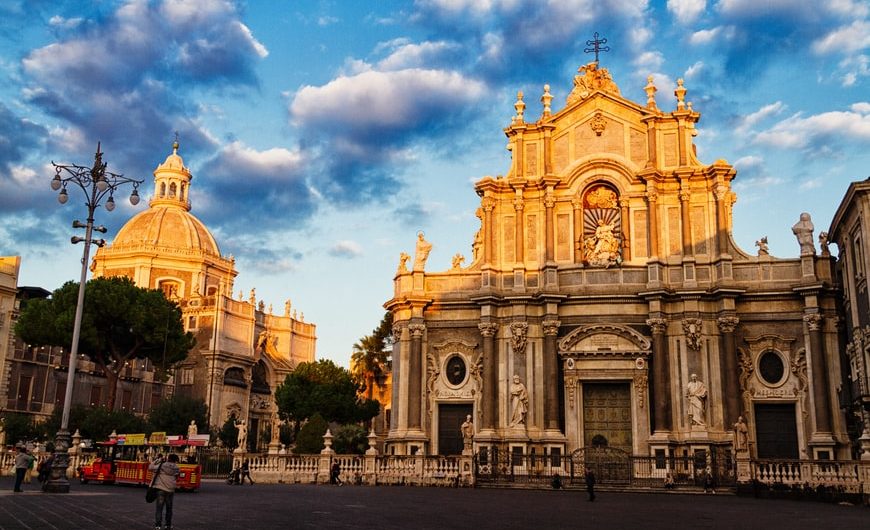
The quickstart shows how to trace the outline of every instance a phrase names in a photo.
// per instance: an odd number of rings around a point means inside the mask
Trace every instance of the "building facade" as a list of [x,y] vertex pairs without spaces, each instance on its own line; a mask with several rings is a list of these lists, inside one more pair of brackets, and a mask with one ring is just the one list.
[[845,342],[844,381],[841,389],[840,404],[846,411],[847,417],[853,420],[850,426],[850,437],[852,441],[852,457],[870,461],[870,294],[867,287],[867,272],[870,268],[866,247],[870,235],[870,180],[851,183],[833,219],[829,232],[819,239],[824,241],[822,252],[826,252],[827,240],[836,243],[838,249],[837,274],[843,287],[843,313]]
[[811,216],[803,213],[793,228],[801,255],[783,260],[769,255],[764,237],[754,255],[738,248],[731,236],[734,168],[722,159],[709,164],[699,161],[693,141],[700,115],[688,100],[682,79],[675,90],[676,109],[659,109],[652,77],[644,88],[646,100],[639,104],[623,96],[607,70],[594,62],[580,68],[564,108],[554,109],[548,84],[541,95],[542,114],[532,122],[526,115],[523,94],[519,92],[511,124],[504,129],[512,159],[506,176],[482,177],[475,185],[480,223],[469,260],[457,253],[449,270],[432,273],[424,269],[432,245],[420,232],[414,257],[403,252],[394,279],[394,296],[384,305],[394,316],[393,401],[387,450],[397,454],[450,454],[462,451],[461,424],[469,414],[474,424],[474,451],[495,448],[516,454],[561,455],[588,447],[605,446],[638,455],[696,455],[703,451],[730,450],[738,417],[745,417],[754,458],[841,458],[849,454],[845,420],[835,400],[840,373],[836,284],[831,256],[815,252]]
[[19,307],[17,297],[18,279],[21,260],[19,256],[0,256],[0,397],[7,396],[9,385],[9,374],[11,370],[11,360],[15,342],[15,337],[12,329],[16,320]]
[[154,193],[147,210],[135,215],[121,228],[111,244],[98,250],[90,267],[95,277],[128,276],[139,286],[161,290],[181,307],[185,328],[195,334],[197,342],[185,361],[178,366],[173,379],[175,394],[203,399],[208,404],[211,427],[218,427],[230,417],[249,423],[249,446],[253,451],[264,445],[262,433],[272,433],[277,410],[272,396],[275,388],[298,363],[315,361],[316,325],[308,322],[292,308],[289,298],[277,313],[252,291],[246,296],[240,292],[233,298],[234,281],[237,275],[234,257],[222,255],[217,242],[205,225],[191,213],[190,190],[192,175],[179,154],[177,141],[172,152],[154,172]]

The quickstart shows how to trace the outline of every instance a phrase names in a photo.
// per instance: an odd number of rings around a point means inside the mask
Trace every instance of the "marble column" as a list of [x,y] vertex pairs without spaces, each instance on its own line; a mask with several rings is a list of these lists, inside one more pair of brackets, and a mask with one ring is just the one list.
[[823,320],[822,315],[816,313],[804,314],[803,320],[807,325],[809,332],[813,380],[812,383],[816,432],[825,433],[831,433],[830,402],[828,389],[826,359],[821,328]]
[[653,409],[654,431],[672,431],[672,414],[669,369],[669,355],[666,334],[667,320],[660,318],[651,318],[645,322],[652,329],[653,343],[652,367],[653,375],[653,393],[654,405]]
[[408,392],[408,429],[420,429],[421,425],[421,381],[422,351],[422,339],[425,329],[425,325],[421,323],[409,324],[408,329],[411,335],[411,339],[409,355]]
[[558,363],[557,340],[560,324],[559,320],[549,319],[542,322],[544,336],[543,351],[544,389],[544,427],[548,430],[559,430],[559,396],[558,387],[560,383],[558,376]]
[[393,341],[393,347],[392,356],[393,360],[392,367],[392,375],[391,410],[389,430],[393,431],[398,428],[399,392],[401,381],[401,342],[402,330],[401,326],[397,325],[392,328]]
[[727,254],[728,248],[727,244],[728,232],[727,221],[726,202],[728,187],[721,185],[717,185],[714,190],[716,201],[717,229],[717,248],[719,255]]
[[492,263],[494,258],[493,251],[495,239],[495,236],[493,232],[493,211],[495,207],[495,200],[490,197],[484,197],[481,202],[481,206],[484,211],[484,239],[485,243],[484,254],[484,263],[488,265]]
[[722,338],[722,348],[719,353],[722,357],[723,384],[724,424],[727,429],[735,423],[740,413],[740,398],[741,390],[738,383],[739,379],[737,357],[736,344],[734,332],[740,320],[735,316],[722,316],[717,321]]
[[646,196],[648,204],[649,243],[649,247],[650,257],[660,257],[659,246],[658,209],[657,204],[658,195],[654,183],[648,182]]
[[495,336],[498,329],[498,324],[493,322],[482,322],[478,326],[483,339],[483,394],[482,399],[483,409],[482,428],[494,430],[498,422],[498,367],[496,343]]

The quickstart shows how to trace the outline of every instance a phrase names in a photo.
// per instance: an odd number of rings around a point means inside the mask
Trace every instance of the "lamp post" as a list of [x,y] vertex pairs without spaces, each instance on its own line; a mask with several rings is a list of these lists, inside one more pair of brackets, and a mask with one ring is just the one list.
[[68,367],[68,371],[61,425],[55,439],[54,458],[50,477],[44,491],[56,493],[69,493],[69,483],[66,474],[69,463],[70,434],[68,428],[80,334],[90,249],[91,243],[101,247],[105,244],[105,239],[92,239],[93,232],[106,233],[105,226],[94,226],[94,212],[100,205],[102,200],[108,195],[104,207],[108,212],[115,209],[114,193],[121,185],[133,183],[133,191],[130,197],[131,204],[135,205],[139,203],[138,186],[144,181],[127,178],[121,175],[106,171],[107,164],[102,161],[99,141],[92,168],[75,165],[61,165],[53,163],[56,173],[50,184],[53,191],[59,191],[58,200],[63,205],[69,200],[67,188],[71,183],[80,188],[85,196],[88,213],[86,224],[76,220],[72,223],[73,228],[85,228],[85,237],[74,236],[70,239],[72,244],[84,242],[80,281]]

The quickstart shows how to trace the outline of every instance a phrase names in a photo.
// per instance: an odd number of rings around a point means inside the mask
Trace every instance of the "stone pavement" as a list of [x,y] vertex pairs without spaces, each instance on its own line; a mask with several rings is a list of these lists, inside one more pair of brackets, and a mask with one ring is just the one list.
[[[174,529],[236,530],[281,528],[424,529],[457,528],[479,530],[493,529],[632,528],[742,528],[776,529],[867,528],[870,521],[870,507],[776,500],[760,500],[730,495],[688,495],[668,493],[623,493],[600,491],[596,503],[586,502],[585,492],[571,491],[429,488],[389,486],[269,485],[229,486],[219,481],[207,481],[197,493],[178,493],[175,497]],[[144,488],[73,483],[70,495],[40,494],[36,481],[23,493],[13,495],[11,478],[0,478],[0,530],[102,528],[137,530],[152,529],[154,505],[144,502]]]

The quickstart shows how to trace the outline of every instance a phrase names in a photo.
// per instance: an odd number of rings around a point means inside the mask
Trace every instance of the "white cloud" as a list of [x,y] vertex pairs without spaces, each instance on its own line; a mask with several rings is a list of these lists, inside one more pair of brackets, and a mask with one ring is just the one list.
[[338,22],[340,20],[336,17],[332,16],[320,16],[317,22],[319,26],[327,26]]
[[693,45],[705,45],[718,40],[732,40],[737,32],[733,26],[718,26],[710,29],[700,30],[693,33],[689,38],[689,43]]
[[859,77],[866,77],[870,76],[870,58],[866,55],[860,55],[847,58],[840,62],[839,66],[842,70],[846,70],[841,79],[843,87],[849,87],[854,86]]
[[870,46],[870,22],[863,20],[855,20],[852,24],[838,28],[812,43],[812,49],[814,53],[821,55],[836,53],[850,54],[864,49]]
[[303,163],[303,158],[299,151],[293,151],[283,148],[273,148],[261,151],[246,146],[237,140],[225,146],[220,155],[226,174],[233,174],[235,170],[241,170],[245,173],[255,173],[269,180],[284,180],[290,176],[299,172]]
[[866,114],[870,113],[870,103],[866,102],[859,102],[850,106],[850,109],[855,112],[861,114]]
[[698,61],[692,65],[688,68],[684,74],[685,79],[689,80],[694,78],[701,73],[705,66],[702,61]]
[[409,68],[413,68],[424,67],[446,55],[444,54],[460,49],[457,44],[444,41],[424,42],[417,44],[405,42],[405,39],[397,39],[393,50],[389,56],[379,62],[377,66],[379,70],[399,70]]
[[753,155],[749,155],[740,158],[735,161],[733,165],[740,171],[749,171],[758,169],[764,166],[763,165],[764,161],[762,157]]
[[298,90],[289,107],[294,120],[311,125],[322,125],[332,124],[340,127],[349,126],[361,130],[374,127],[401,128],[432,117],[451,107],[460,107],[483,96],[486,88],[482,82],[468,78],[456,72],[440,70],[408,69],[388,72],[368,71],[352,76],[341,76],[322,86],[305,86]]
[[358,243],[351,240],[343,240],[335,243],[328,251],[329,254],[336,257],[353,258],[363,255],[363,247]]
[[742,134],[750,130],[758,123],[769,117],[779,114],[788,107],[780,101],[777,102],[766,105],[759,109],[759,110],[744,117],[735,129],[735,132]]
[[662,53],[657,51],[648,51],[642,53],[633,60],[633,63],[639,71],[654,71],[660,68],[664,63],[664,57]]
[[706,0],[667,0],[667,8],[681,24],[690,24],[696,20],[706,9]]
[[818,4],[804,0],[719,0],[716,7],[723,16],[743,18],[752,18],[774,14],[798,16],[804,17],[813,14],[818,7],[822,7],[824,1]]
[[[820,148],[832,149],[836,147],[827,139],[836,138],[841,142],[852,141],[870,144],[870,115],[851,111],[833,111],[805,117],[798,113],[778,123],[771,128],[756,135],[755,140],[760,143],[782,148],[799,149],[816,146]],[[863,110],[863,106],[858,107]]]
[[58,27],[66,29],[72,29],[77,27],[85,20],[80,17],[70,18],[66,18],[56,15],[49,19],[49,24],[54,27]]

